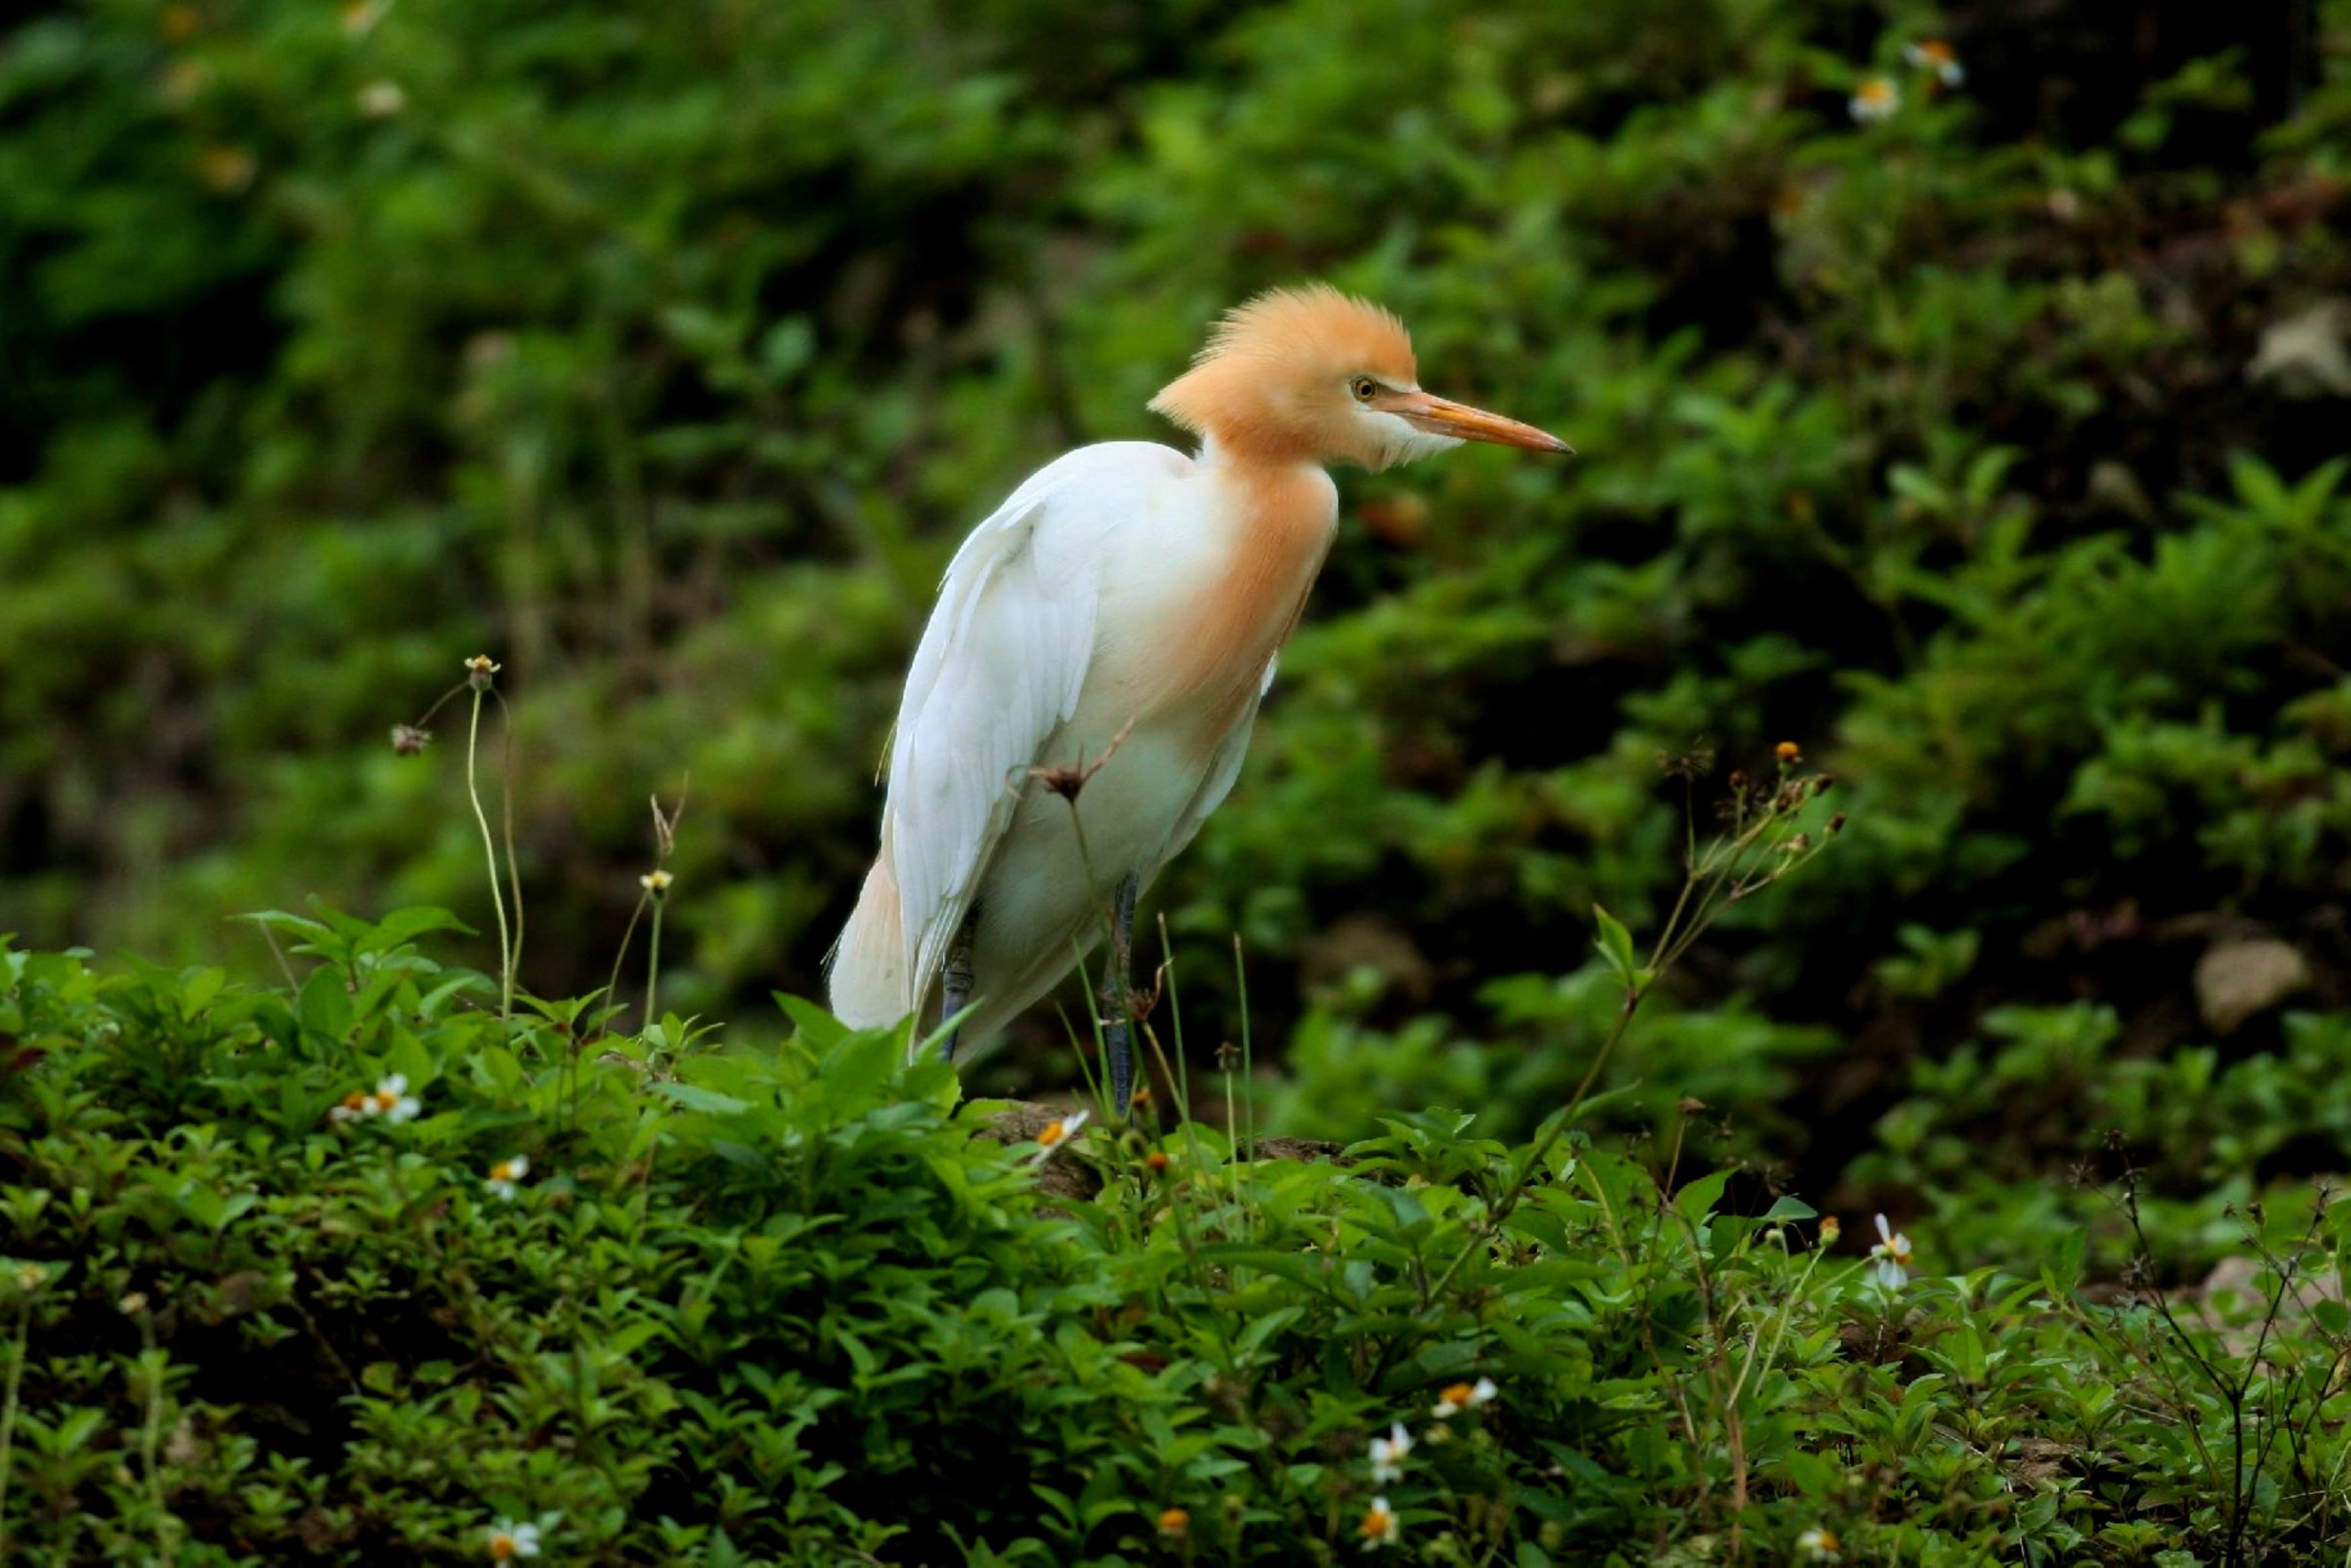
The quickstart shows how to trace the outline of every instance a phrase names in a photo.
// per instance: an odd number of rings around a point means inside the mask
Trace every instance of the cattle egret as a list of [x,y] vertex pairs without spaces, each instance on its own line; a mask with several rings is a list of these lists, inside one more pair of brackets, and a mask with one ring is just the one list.
[[1573,450],[1541,430],[1422,391],[1407,332],[1390,312],[1322,285],[1262,294],[1224,316],[1191,368],[1158,393],[1149,406],[1201,440],[1196,457],[1150,442],[1107,442],[1073,451],[1031,475],[956,551],[913,660],[889,752],[879,854],[830,961],[831,1004],[853,1026],[882,1026],[924,1011],[936,984],[944,1020],[969,1007],[959,1037],[982,1043],[1056,984],[1108,929],[1113,943],[1101,992],[1114,1115],[1129,1107],[1133,1072],[1124,1000],[1134,898],[1189,841],[1234,785],[1261,698],[1336,531],[1336,492],[1324,465],[1345,462],[1376,471],[1472,440],[1557,453]]

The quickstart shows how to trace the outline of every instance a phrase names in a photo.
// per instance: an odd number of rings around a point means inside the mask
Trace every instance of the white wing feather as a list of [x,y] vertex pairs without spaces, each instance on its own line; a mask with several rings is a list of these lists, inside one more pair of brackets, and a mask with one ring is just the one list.
[[909,672],[891,752],[884,835],[897,878],[909,1007],[921,1009],[1047,739],[1074,713],[1094,656],[1107,536],[1193,467],[1183,454],[1153,443],[1123,442],[1084,447],[1040,470],[970,535],[954,557]]

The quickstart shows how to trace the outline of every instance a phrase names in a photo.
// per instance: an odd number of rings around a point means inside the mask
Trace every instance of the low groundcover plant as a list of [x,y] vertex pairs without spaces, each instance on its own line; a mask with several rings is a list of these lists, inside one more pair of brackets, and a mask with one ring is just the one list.
[[[1481,1137],[1468,1112],[1416,1109],[1332,1158],[1241,1158],[1217,1127],[1097,1123],[1043,1166],[894,1031],[853,1032],[788,997],[789,1035],[698,1032],[672,1016],[640,1037],[593,1034],[593,1010],[524,1000],[504,1024],[496,978],[440,966],[422,941],[455,922],[431,909],[367,922],[324,910],[267,917],[309,971],[294,989],[243,990],[211,970],[100,971],[68,953],[0,952],[0,1201],[11,1228],[0,1276],[0,1528],[20,1561],[833,1562],[1346,1562],[1372,1552],[1451,1563],[1706,1561],[2210,1561],[2301,1552],[2344,1527],[2335,1210],[2245,1218],[2262,1259],[2235,1296],[2189,1307],[2126,1271],[2121,1287],[2085,1288],[2079,1238],[2029,1274],[1970,1266],[1883,1227],[1873,1257],[1794,1197],[1751,1203],[1675,1138],[1606,1146],[1575,1127],[1515,1148]],[[1040,1183],[1076,1168],[1093,1196]]]

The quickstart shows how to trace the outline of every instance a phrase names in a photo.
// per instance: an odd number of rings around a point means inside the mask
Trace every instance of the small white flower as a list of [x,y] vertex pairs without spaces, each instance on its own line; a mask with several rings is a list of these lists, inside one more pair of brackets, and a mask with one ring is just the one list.
[[1889,1292],[1897,1291],[1907,1284],[1908,1278],[1907,1267],[1911,1259],[1911,1242],[1903,1233],[1892,1231],[1886,1217],[1882,1213],[1876,1216],[1876,1226],[1882,1241],[1871,1249],[1870,1257],[1875,1261],[1873,1272],[1876,1282]]
[[1080,1109],[1068,1116],[1050,1123],[1037,1136],[1038,1151],[1032,1161],[1039,1163],[1049,1158],[1080,1129],[1089,1118],[1090,1113]]
[[487,1544],[491,1560],[500,1563],[539,1555],[541,1548],[541,1530],[536,1523],[519,1523],[501,1519],[490,1529]]
[[1837,1536],[1825,1527],[1816,1527],[1801,1533],[1797,1540],[1797,1546],[1804,1554],[1807,1561],[1818,1563],[1834,1563],[1841,1560],[1841,1544]]
[[1481,1377],[1474,1385],[1465,1383],[1450,1386],[1442,1391],[1439,1399],[1433,1407],[1433,1414],[1440,1418],[1449,1417],[1461,1410],[1484,1405],[1494,1399],[1498,1394],[1497,1386],[1490,1378]]
[[1377,1496],[1372,1501],[1360,1527],[1365,1548],[1374,1550],[1396,1544],[1398,1526],[1396,1518],[1384,1496]]
[[1374,1484],[1390,1484],[1402,1478],[1401,1463],[1415,1445],[1412,1439],[1400,1422],[1392,1424],[1391,1434],[1386,1438],[1375,1437],[1370,1439],[1369,1449]]
[[1965,81],[1965,71],[1950,45],[1942,39],[1928,39],[1904,47],[1903,60],[1913,68],[1931,70],[1946,88],[1957,88]]
[[377,1112],[372,1096],[361,1091],[352,1091],[328,1112],[329,1122],[340,1124],[373,1116]]
[[645,891],[657,897],[664,894],[674,882],[674,875],[664,868],[658,868],[640,876],[641,886]]
[[1877,77],[1864,81],[1855,90],[1849,100],[1850,112],[1856,121],[1866,124],[1884,121],[1898,110],[1901,100],[1900,89],[1890,78]]
[[393,1074],[381,1079],[373,1093],[368,1096],[368,1106],[361,1115],[381,1115],[389,1123],[399,1124],[413,1118],[421,1111],[421,1101],[406,1093],[407,1082],[404,1075]]
[[517,1183],[529,1170],[529,1161],[526,1156],[517,1155],[497,1162],[491,1167],[483,1183],[486,1191],[504,1200],[512,1201],[517,1194]]

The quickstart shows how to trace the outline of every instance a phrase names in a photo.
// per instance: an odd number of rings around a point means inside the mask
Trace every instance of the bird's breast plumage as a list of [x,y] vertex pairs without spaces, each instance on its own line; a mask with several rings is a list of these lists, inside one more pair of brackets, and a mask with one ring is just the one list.
[[1294,627],[1336,531],[1336,492],[1326,473],[1312,465],[1229,469],[1211,460],[1197,466],[1183,497],[1156,519],[1151,533],[1120,565],[1100,630],[1105,672],[1125,690],[1136,715],[1182,722],[1207,740],[1220,735],[1248,713],[1260,690],[1267,666]]

